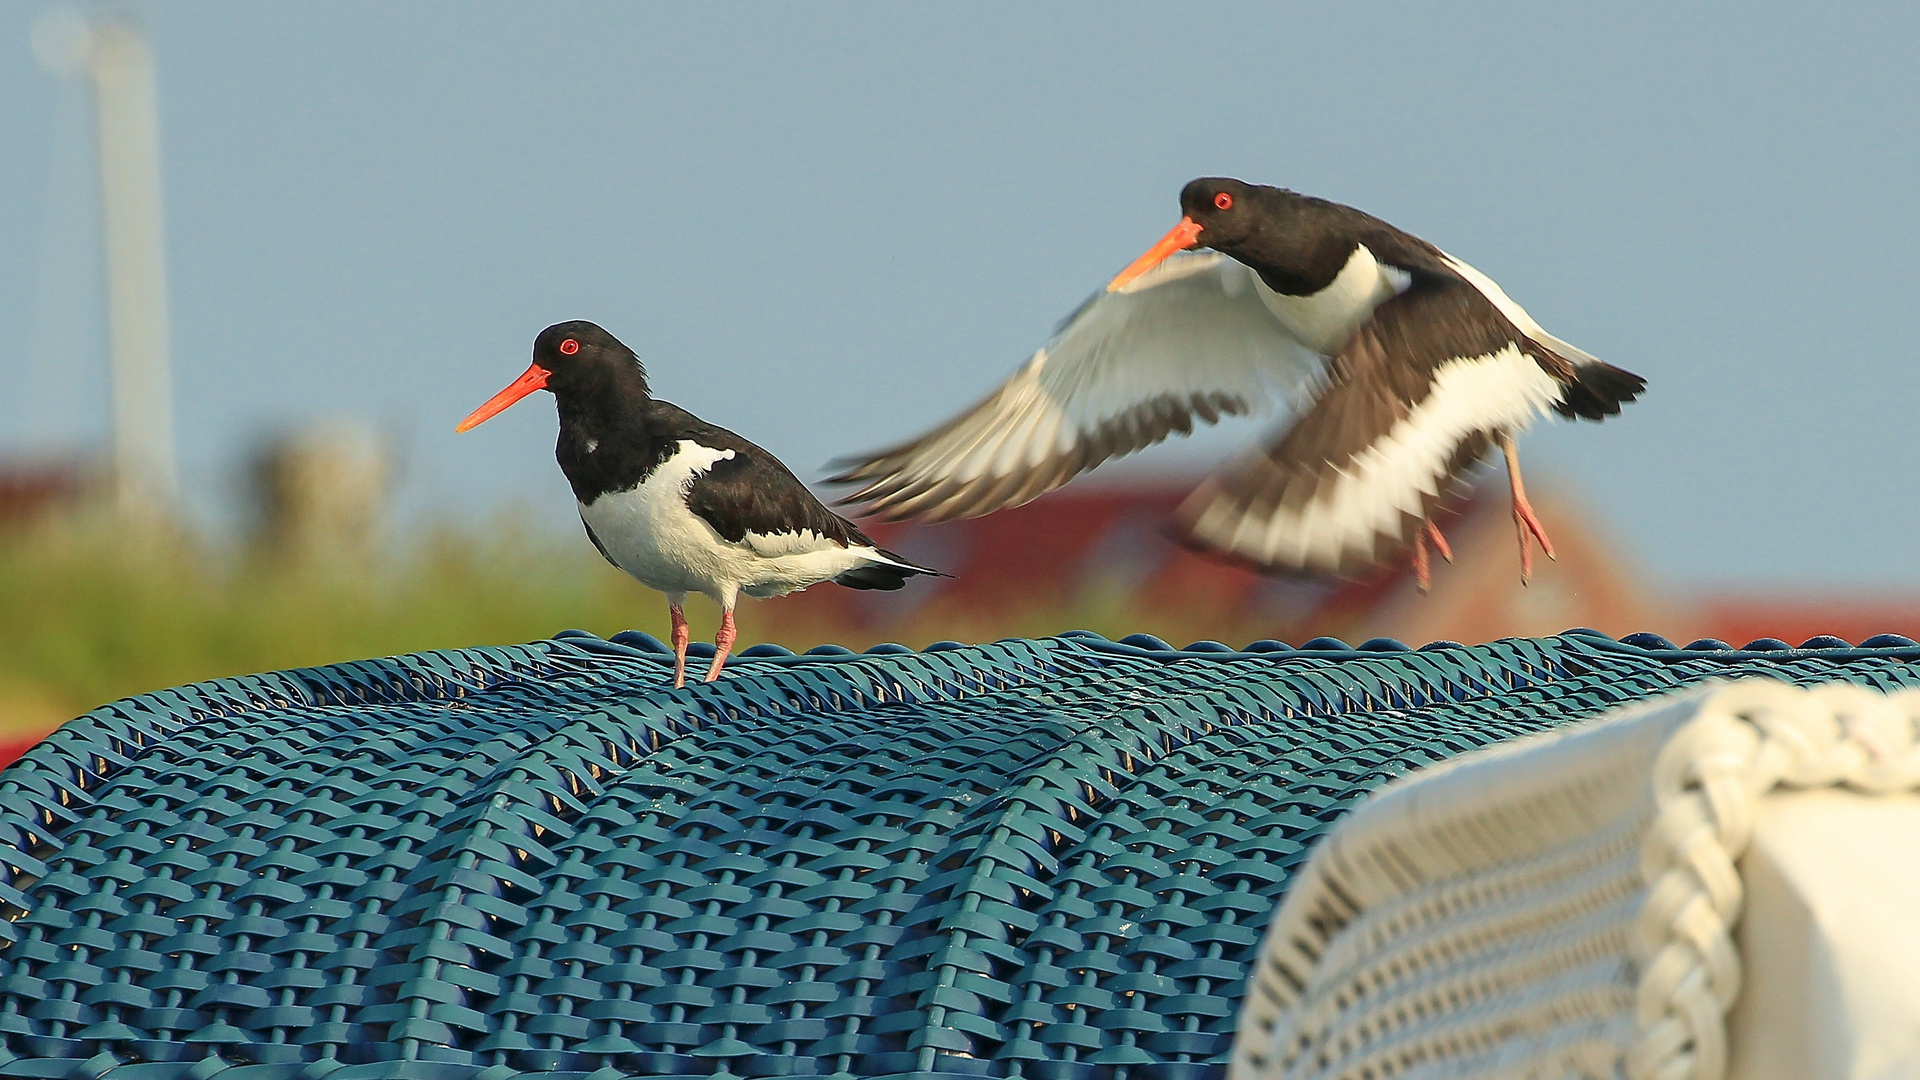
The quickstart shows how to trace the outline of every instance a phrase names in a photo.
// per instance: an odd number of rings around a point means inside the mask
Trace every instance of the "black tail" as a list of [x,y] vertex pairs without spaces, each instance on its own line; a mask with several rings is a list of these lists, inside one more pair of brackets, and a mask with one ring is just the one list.
[[1635,399],[1645,389],[1646,379],[1603,362],[1573,364],[1573,381],[1568,385],[1561,401],[1554,406],[1562,416],[1599,421],[1619,413],[1624,404]]
[[933,569],[915,565],[895,553],[876,548],[879,554],[892,561],[891,563],[868,563],[843,573],[833,579],[835,583],[854,589],[891,591],[901,589],[909,578],[924,575],[942,577],[952,576]]

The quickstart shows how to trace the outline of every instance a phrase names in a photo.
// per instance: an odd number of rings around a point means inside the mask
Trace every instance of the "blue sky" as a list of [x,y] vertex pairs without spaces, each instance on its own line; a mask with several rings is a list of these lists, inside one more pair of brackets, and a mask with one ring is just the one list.
[[[751,437],[815,478],[830,457],[909,435],[983,393],[1043,341],[1052,324],[1177,220],[1176,191],[1194,175],[1232,175],[1350,202],[1437,243],[1489,273],[1557,335],[1650,378],[1648,397],[1607,425],[1544,424],[1523,442],[1534,484],[1579,492],[1658,580],[1703,588],[1920,587],[1920,434],[1912,420],[1920,389],[1920,66],[1920,7],[1905,5],[1330,5],[1306,11],[1276,4],[867,6],[220,4],[137,5],[157,50],[181,469],[198,515],[222,521],[249,441],[278,427],[344,414],[396,438],[408,519],[484,516],[510,505],[555,528],[572,528],[571,499],[551,457],[552,406],[540,397],[459,438],[452,424],[523,369],[536,331],[566,317],[598,320],[641,352],[660,395]],[[0,374],[0,451],[25,453],[100,438],[107,413],[80,99],[34,63],[27,33],[44,6],[15,2],[0,15]],[[1141,459],[1143,469],[1188,469],[1223,448],[1218,437]]]

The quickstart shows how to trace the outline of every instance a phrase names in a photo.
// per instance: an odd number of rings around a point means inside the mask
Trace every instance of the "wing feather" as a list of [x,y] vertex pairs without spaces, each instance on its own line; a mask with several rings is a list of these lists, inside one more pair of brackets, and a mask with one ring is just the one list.
[[863,504],[862,512],[890,520],[910,517],[931,521],[977,516],[1028,501],[1113,457],[1126,455],[1224,416],[1258,412],[1315,380],[1325,359],[1287,335],[1257,295],[1251,269],[1215,251],[1177,254],[1121,291],[1094,295],[1061,324],[1052,340],[1006,381],[973,407],[907,443],[836,462],[830,482],[860,485],[842,502]]

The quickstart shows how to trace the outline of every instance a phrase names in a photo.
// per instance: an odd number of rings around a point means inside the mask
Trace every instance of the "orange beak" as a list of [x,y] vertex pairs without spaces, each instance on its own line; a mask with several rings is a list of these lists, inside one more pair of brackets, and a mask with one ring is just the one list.
[[1178,251],[1190,248],[1196,245],[1204,226],[1183,215],[1182,221],[1147,252],[1131,264],[1110,282],[1105,291],[1112,292],[1119,291]]
[[510,385],[496,394],[459,423],[455,429],[457,433],[465,432],[496,415],[530,393],[545,387],[550,372],[535,363]]

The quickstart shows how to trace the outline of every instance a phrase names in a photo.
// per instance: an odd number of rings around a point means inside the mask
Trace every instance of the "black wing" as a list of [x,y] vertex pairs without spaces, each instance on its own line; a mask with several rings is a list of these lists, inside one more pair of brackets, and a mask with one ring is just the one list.
[[735,433],[701,421],[669,403],[655,401],[655,417],[671,422],[663,437],[672,440],[686,439],[715,449],[732,451],[732,456],[717,461],[693,481],[687,496],[689,508],[729,542],[746,542],[751,534],[766,538],[801,537],[809,532],[820,541],[841,546],[871,546],[873,542],[851,523],[825,507],[797,477],[772,454]]

